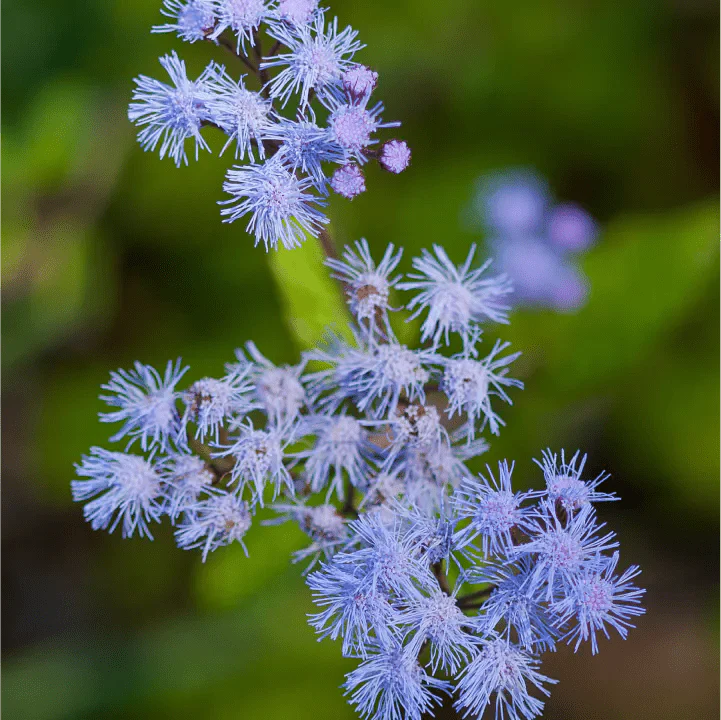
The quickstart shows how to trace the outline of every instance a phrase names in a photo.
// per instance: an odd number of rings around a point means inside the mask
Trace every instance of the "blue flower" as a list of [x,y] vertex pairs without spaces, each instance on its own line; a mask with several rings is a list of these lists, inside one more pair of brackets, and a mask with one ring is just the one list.
[[544,501],[541,505],[536,518],[530,520],[526,527],[530,542],[517,546],[516,553],[533,555],[535,559],[535,566],[529,581],[537,588],[546,587],[546,599],[550,600],[566,590],[577,575],[585,570],[587,564],[600,553],[617,547],[618,543],[613,532],[598,536],[605,524],[597,524],[594,509],[588,505],[584,506],[575,514],[562,521],[554,504]]
[[307,24],[314,18],[318,11],[319,0],[279,0],[277,11],[277,16],[281,19],[298,26]]
[[321,228],[328,220],[316,206],[325,204],[323,200],[308,192],[314,183],[311,178],[299,178],[279,159],[274,157],[261,165],[235,166],[227,173],[223,188],[233,198],[220,203],[228,206],[220,212],[226,217],[225,222],[232,222],[250,213],[251,217],[246,230],[255,236],[255,245],[262,241],[266,249],[277,249],[279,241],[286,249],[298,248],[309,235],[316,238]]
[[579,252],[587,250],[594,242],[598,235],[598,226],[595,220],[581,207],[572,203],[564,203],[553,209],[548,221],[548,236],[551,243],[562,251],[573,252]]
[[160,57],[160,63],[168,73],[173,84],[169,85],[143,75],[136,78],[136,88],[128,112],[129,119],[143,129],[138,133],[138,140],[145,151],[154,151],[159,142],[161,159],[167,155],[174,160],[177,167],[188,162],[185,146],[186,140],[193,138],[195,142],[195,157],[197,161],[200,148],[210,150],[200,132],[203,122],[210,119],[206,103],[212,97],[206,81],[215,73],[215,66],[212,62],[196,81],[189,81],[184,62],[179,59],[176,53]]
[[186,549],[202,548],[202,558],[205,563],[209,552],[238,541],[247,555],[247,550],[243,538],[252,523],[248,505],[233,494],[216,491],[197,503],[184,513],[175,533],[176,542],[179,548]]
[[438,691],[447,692],[451,689],[450,683],[433,677],[422,668],[414,656],[399,645],[395,644],[388,647],[380,647],[360,664],[358,668],[348,674],[344,686],[351,697],[350,702],[356,706],[362,718],[377,718],[377,720],[419,720],[427,713],[432,714],[432,706],[440,702]]
[[368,485],[370,473],[370,462],[373,454],[372,447],[368,440],[368,434],[363,422],[351,416],[342,413],[334,416],[315,415],[304,419],[300,433],[316,435],[315,441],[311,449],[299,451],[296,455],[297,459],[305,460],[305,476],[310,483],[311,492],[318,492],[327,487],[326,500],[335,492],[340,500],[344,500],[344,483],[346,475],[352,487],[364,489]]
[[227,457],[234,462],[230,475],[230,484],[236,484],[235,492],[240,497],[246,487],[250,487],[252,495],[252,504],[259,503],[262,508],[264,504],[263,494],[266,484],[272,484],[275,498],[283,488],[293,497],[294,486],[289,472],[284,463],[284,450],[291,438],[283,436],[279,430],[271,427],[265,430],[256,430],[250,420],[238,428],[239,432],[237,436],[231,437],[224,443],[215,446],[221,449],[213,453],[213,457],[220,458]]
[[556,454],[547,449],[542,454],[543,461],[533,460],[543,471],[549,498],[552,502],[560,504],[566,512],[573,512],[586,505],[597,502],[620,500],[614,493],[606,493],[597,491],[598,486],[611,476],[606,473],[601,473],[595,479],[588,481],[581,480],[587,457],[584,453],[583,457],[578,450],[567,463],[565,456],[565,452],[561,449],[560,464]]
[[269,34],[288,48],[288,52],[263,60],[260,65],[262,69],[278,67],[284,68],[268,84],[271,97],[280,99],[284,107],[293,93],[300,92],[300,109],[304,110],[311,100],[311,91],[316,94],[321,102],[327,103],[330,98],[339,93],[343,73],[350,67],[353,55],[364,46],[357,39],[357,32],[348,26],[339,33],[337,17],[326,27],[324,15],[320,12],[310,24],[300,26],[279,24],[269,27]]
[[391,332],[386,312],[391,309],[389,302],[390,290],[399,282],[400,276],[391,277],[400,262],[403,250],[396,251],[392,243],[388,245],[380,262],[377,266],[373,259],[366,239],[362,238],[354,244],[355,249],[349,245],[345,247],[341,259],[326,259],[325,264],[333,271],[331,276],[341,281],[345,286],[349,307],[361,326],[369,329],[368,335],[372,340],[375,330],[383,329],[388,336]]
[[370,95],[376,87],[378,79],[378,73],[361,64],[354,64],[345,71],[342,77],[342,85],[349,99],[357,103],[365,101]]
[[161,476],[165,485],[165,510],[173,523],[180,514],[195,506],[200,498],[201,494],[210,492],[216,477],[203,459],[194,455],[175,453],[167,457],[161,470]]
[[229,136],[221,154],[234,142],[236,143],[235,158],[243,160],[247,154],[251,162],[255,162],[254,145],[261,160],[265,157],[264,140],[271,138],[274,125],[271,109],[273,104],[260,94],[245,88],[245,76],[241,76],[237,83],[229,76],[223,67],[217,67],[215,73],[208,79],[208,87],[213,96],[205,104],[210,117]]
[[79,477],[88,479],[71,481],[73,500],[81,502],[89,500],[84,507],[84,515],[94,530],[107,529],[112,533],[120,523],[123,537],[130,537],[137,531],[140,536],[152,538],[148,523],[160,521],[164,508],[161,477],[153,463],[140,456],[108,451],[98,447],[92,447],[89,456],[83,456],[82,462],[76,466],[76,472]]
[[461,667],[475,652],[477,639],[466,630],[474,623],[458,607],[455,594],[449,595],[437,588],[430,595],[411,599],[407,608],[401,615],[401,622],[408,626],[414,635],[406,647],[417,657],[426,641],[430,646],[430,668],[435,673],[439,668],[443,671],[455,675]]
[[543,684],[557,682],[538,672],[540,661],[508,641],[492,635],[481,643],[480,651],[465,668],[457,685],[458,697],[455,707],[464,713],[464,717],[480,717],[491,702],[491,696],[495,694],[495,711],[497,719],[530,720],[541,715],[544,702],[529,693],[534,688],[546,696],[550,694]]
[[345,151],[347,160],[354,160],[362,165],[367,161],[365,149],[378,142],[372,136],[380,129],[400,126],[399,122],[383,123],[380,116],[383,111],[383,103],[378,103],[369,110],[365,101],[358,103],[352,102],[348,104],[340,103],[332,103],[332,111],[328,120],[329,130],[332,138]]
[[466,343],[471,339],[472,331],[476,324],[489,320],[499,323],[508,323],[508,306],[505,300],[512,288],[506,276],[482,277],[492,261],[487,261],[475,269],[471,269],[476,246],[472,245],[465,262],[460,266],[455,266],[441,246],[433,245],[435,257],[424,248],[421,258],[413,258],[413,267],[418,272],[408,274],[409,280],[399,285],[400,289],[421,291],[408,303],[407,308],[413,311],[409,320],[418,316],[427,308],[428,314],[422,325],[422,340],[432,340],[436,346],[443,340],[448,345],[450,332],[459,333]]
[[252,387],[246,376],[232,375],[220,379],[204,378],[195,382],[183,394],[183,400],[186,406],[182,424],[184,433],[187,432],[187,425],[191,422],[196,425],[195,437],[203,442],[208,435],[217,443],[221,427],[226,423],[241,420],[254,406],[249,397]]
[[259,351],[254,342],[250,341],[245,344],[247,355],[240,349],[236,350],[236,363],[226,364],[226,370],[229,376],[249,377],[253,384],[253,394],[255,401],[266,414],[271,425],[278,427],[291,425],[298,416],[301,410],[306,404],[306,394],[301,378],[305,365],[304,361],[296,365],[276,366]]
[[597,632],[601,632],[609,639],[609,627],[614,628],[624,640],[629,629],[634,627],[629,619],[644,614],[645,610],[640,605],[641,599],[645,591],[632,584],[632,580],[640,574],[640,569],[636,566],[632,566],[619,576],[614,574],[619,558],[618,551],[609,557],[597,558],[582,569],[580,573],[570,579],[565,598],[553,604],[554,610],[559,616],[559,622],[561,626],[575,621],[575,626],[563,636],[571,643],[575,640],[575,648],[577,652],[581,642],[590,640],[593,654],[598,653]]
[[[467,548],[480,535],[483,555],[507,555],[513,551],[513,539],[512,532],[515,528],[522,530],[528,525],[532,508],[522,506],[525,501],[537,497],[540,493],[530,491],[513,493],[512,482],[513,463],[509,466],[506,460],[498,463],[498,480],[494,475],[490,467],[486,465],[488,478],[482,475],[477,478],[469,478],[463,481],[452,497],[452,502],[459,521],[467,518],[470,522],[455,534],[454,541],[459,549]],[[466,553],[472,553],[476,548],[472,547]]]
[[258,30],[261,23],[272,18],[271,6],[264,0],[214,0],[218,22],[217,27],[211,37],[216,40],[226,29],[230,29],[237,37],[237,52],[240,53],[241,49],[245,52],[245,43],[249,42],[250,46],[255,46],[255,34]]
[[491,398],[495,396],[509,404],[513,404],[505,388],[510,387],[524,388],[522,381],[507,377],[508,365],[520,356],[519,352],[502,357],[498,356],[511,345],[497,340],[489,354],[481,360],[477,360],[470,356],[474,343],[470,345],[460,354],[447,359],[443,358],[444,370],[441,386],[449,401],[447,412],[450,418],[457,414],[466,416],[465,433],[469,441],[473,440],[476,430],[476,424],[480,420],[480,431],[488,424],[491,433],[497,435],[504,422],[491,406]]
[[343,163],[345,155],[341,148],[333,141],[327,128],[321,128],[313,121],[301,117],[294,121],[282,119],[274,126],[273,131],[269,134],[269,138],[281,143],[276,156],[291,168],[294,172],[299,171],[311,177],[315,186],[319,191],[326,192],[327,179],[323,167],[323,163]]
[[476,204],[486,226],[499,234],[516,236],[536,233],[542,228],[550,200],[550,194],[547,183],[533,171],[519,169],[492,174],[480,181],[477,189]]
[[365,178],[362,170],[359,166],[352,164],[346,164],[337,169],[334,173],[330,181],[330,186],[334,192],[348,199],[352,199],[366,191]]
[[99,417],[102,422],[124,422],[123,428],[112,437],[111,442],[129,436],[130,444],[139,437],[141,447],[144,451],[155,445],[165,451],[170,439],[176,439],[181,426],[179,414],[175,405],[180,396],[175,387],[188,368],[182,366],[179,358],[175,363],[169,361],[163,377],[151,366],[136,362],[133,370],[119,370],[110,374],[110,382],[100,387],[112,394],[99,396],[109,405],[120,409],[106,413],[100,413]]
[[216,21],[214,0],[163,0],[162,14],[174,21],[151,28],[153,33],[175,32],[182,39],[191,43],[205,39],[212,33]]

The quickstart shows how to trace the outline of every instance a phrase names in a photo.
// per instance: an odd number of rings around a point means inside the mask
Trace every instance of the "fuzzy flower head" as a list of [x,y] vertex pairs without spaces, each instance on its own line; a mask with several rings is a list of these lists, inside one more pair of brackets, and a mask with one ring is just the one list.
[[305,25],[311,21],[318,11],[319,0],[279,0],[277,14],[279,18],[297,26]]
[[449,682],[437,679],[427,673],[412,654],[396,644],[387,649],[380,649],[363,661],[358,668],[348,674],[344,686],[350,696],[350,702],[355,705],[362,718],[377,718],[385,720],[419,720],[428,713],[432,714],[433,705],[441,702],[437,694],[440,691],[448,692],[451,687]]
[[174,522],[181,512],[192,510],[200,498],[201,494],[210,492],[216,477],[204,460],[194,455],[180,454],[173,454],[168,457],[162,469],[161,474],[163,481],[166,486],[166,512]]
[[196,425],[195,437],[203,441],[208,435],[218,442],[219,432],[224,423],[243,417],[253,407],[248,398],[253,386],[242,376],[233,376],[220,379],[204,378],[194,383],[183,395],[186,408],[183,418],[183,433],[190,421]]
[[554,504],[542,502],[537,517],[527,523],[526,530],[531,542],[517,546],[516,551],[521,555],[535,555],[535,566],[529,580],[535,588],[546,587],[546,599],[550,600],[557,596],[559,592],[565,592],[569,585],[599,553],[614,549],[618,546],[614,533],[599,535],[605,524],[598,524],[592,507],[588,505],[584,506],[575,514],[567,518],[565,524],[559,517]]
[[277,156],[294,171],[299,170],[312,178],[315,185],[319,190],[325,190],[327,180],[323,167],[323,163],[343,163],[345,155],[341,148],[333,141],[327,128],[320,128],[313,121],[301,118],[295,121],[281,120],[274,128],[268,137],[281,143],[278,151]]
[[360,167],[354,164],[347,164],[337,169],[334,173],[331,179],[330,184],[334,192],[348,199],[352,199],[366,191],[365,178],[363,172]]
[[363,164],[367,160],[363,150],[377,142],[372,136],[381,128],[397,127],[399,123],[383,123],[380,116],[383,111],[383,105],[379,103],[369,110],[365,103],[358,104],[352,103],[349,104],[341,104],[334,108],[328,120],[330,132],[333,139],[339,146],[345,150],[347,157],[355,159],[358,163]]
[[243,75],[237,83],[227,74],[224,68],[219,67],[209,81],[208,86],[213,94],[207,105],[208,112],[214,123],[226,132],[228,139],[220,154],[235,142],[236,146],[235,159],[243,160],[247,155],[251,162],[255,161],[253,148],[255,145],[261,159],[265,157],[264,140],[270,138],[273,125],[271,117],[271,102],[258,93],[246,89]]
[[163,0],[162,14],[170,18],[171,22],[152,27],[152,33],[158,33],[173,32],[184,41],[191,43],[205,39],[214,29],[216,20],[214,0],[190,0],[186,2],[182,0]]
[[84,507],[84,515],[94,530],[107,529],[112,533],[120,524],[123,537],[130,537],[137,531],[140,536],[152,538],[148,522],[159,521],[163,511],[161,478],[153,464],[141,456],[108,451],[95,446],[76,468],[77,476],[87,479],[71,481],[73,500],[81,502],[89,500]]
[[506,640],[492,636],[482,644],[479,653],[465,668],[457,685],[458,699],[454,706],[468,718],[481,717],[485,709],[491,702],[491,697],[495,695],[495,709],[496,717],[511,720],[530,720],[540,715],[543,709],[544,702],[529,693],[534,689],[546,696],[550,694],[545,684],[558,682],[543,675],[538,671],[541,662]]
[[506,460],[498,464],[498,478],[487,465],[487,477],[481,475],[477,478],[469,478],[462,483],[453,495],[453,504],[459,519],[469,519],[468,525],[456,533],[454,539],[459,549],[468,546],[480,535],[483,554],[510,554],[513,549],[512,531],[516,528],[522,529],[528,524],[530,510],[522,506],[525,501],[539,494],[532,492],[513,492],[512,485],[513,463],[509,466]]
[[169,361],[163,377],[151,366],[136,362],[133,370],[119,370],[110,374],[110,381],[101,388],[111,394],[100,396],[108,405],[119,409],[106,413],[100,413],[99,417],[102,422],[124,422],[122,429],[112,437],[111,442],[129,436],[131,445],[138,438],[143,451],[155,446],[165,450],[170,439],[176,437],[180,427],[180,418],[175,404],[180,395],[174,388],[187,370],[179,359],[174,363]]
[[225,30],[229,29],[237,36],[237,43],[236,52],[240,53],[242,48],[244,53],[246,41],[252,46],[256,43],[254,36],[263,21],[271,17],[270,5],[264,0],[215,0],[216,10],[218,21],[217,27],[211,37],[216,40]]
[[315,206],[324,203],[308,191],[313,183],[311,178],[299,178],[276,157],[261,165],[234,166],[227,174],[223,189],[233,197],[221,204],[229,205],[220,212],[226,217],[225,222],[232,222],[248,214],[252,215],[246,230],[255,236],[255,245],[262,241],[266,249],[277,249],[279,242],[286,249],[298,248],[308,235],[316,237],[322,225],[329,221]]
[[367,99],[376,87],[378,79],[378,73],[363,65],[359,64],[355,64],[345,71],[342,77],[342,82],[343,88],[351,100],[355,102],[359,102]]
[[220,450],[213,454],[214,457],[230,457],[234,461],[230,482],[236,484],[236,493],[240,496],[247,485],[251,488],[253,503],[258,502],[263,508],[263,492],[267,482],[273,486],[275,498],[283,486],[292,497],[294,487],[290,475],[284,464],[284,442],[279,432],[275,429],[263,430],[255,430],[251,423],[240,425],[238,436],[230,439]]
[[255,401],[267,415],[271,424],[277,426],[290,424],[295,420],[306,403],[306,393],[300,378],[306,363],[290,366],[276,366],[260,352],[254,342],[248,341],[245,346],[247,355],[240,349],[236,350],[237,362],[225,366],[229,376],[248,376],[252,382]]
[[595,502],[620,500],[614,493],[604,493],[597,490],[598,486],[610,476],[606,473],[602,473],[592,480],[588,481],[581,480],[587,457],[586,455],[580,456],[580,452],[576,452],[567,463],[564,450],[561,451],[560,462],[558,456],[549,450],[545,450],[542,455],[543,461],[533,460],[543,471],[549,498],[552,502],[560,504],[566,512],[574,512],[585,506]]
[[565,598],[555,604],[554,609],[559,616],[559,624],[562,626],[575,621],[575,625],[565,636],[571,644],[575,640],[575,648],[577,652],[581,642],[590,640],[593,654],[598,652],[597,632],[602,632],[609,639],[609,627],[615,629],[624,640],[633,626],[629,619],[644,614],[645,610],[640,605],[641,599],[645,591],[634,586],[632,580],[640,574],[638,566],[632,566],[619,576],[614,574],[619,558],[618,552],[614,552],[611,557],[598,558],[573,579]]
[[218,548],[239,542],[247,556],[247,549],[243,539],[252,523],[248,505],[239,498],[232,494],[216,492],[196,504],[191,513],[185,513],[176,531],[175,536],[178,547],[185,549],[201,548],[203,563],[207,559],[208,553]]
[[468,340],[475,325],[484,321],[508,323],[508,307],[503,299],[512,291],[506,276],[482,277],[489,265],[489,260],[476,269],[471,269],[476,246],[472,245],[464,265],[455,266],[441,246],[433,245],[435,256],[424,249],[421,257],[412,259],[415,272],[408,275],[409,280],[400,285],[400,289],[420,291],[407,306],[413,313],[409,319],[413,319],[427,309],[428,314],[422,325],[422,341],[432,339],[437,346],[443,339],[448,345],[450,332],[460,333],[464,340]]
[[380,166],[387,171],[396,174],[403,172],[409,166],[411,158],[411,151],[405,141],[397,140],[392,140],[385,143],[382,148],[378,159]]
[[195,139],[195,157],[197,161],[200,148],[210,150],[200,132],[203,121],[208,119],[207,101],[211,97],[206,83],[216,70],[212,62],[195,82],[188,79],[184,62],[179,59],[176,52],[160,57],[160,63],[170,77],[173,85],[168,85],[152,78],[142,75],[135,80],[136,86],[128,112],[129,119],[142,128],[138,135],[138,140],[145,151],[154,151],[160,143],[160,158],[169,157],[179,166],[188,162],[185,146],[186,140]]
[[387,312],[390,308],[389,301],[390,290],[397,284],[399,277],[391,277],[402,257],[402,249],[397,252],[392,244],[388,245],[381,261],[377,266],[372,258],[367,241],[363,238],[355,243],[355,250],[349,246],[345,247],[341,260],[333,259],[326,260],[325,264],[332,269],[332,277],[341,281],[345,286],[351,312],[361,324],[368,324],[374,328],[380,325],[389,330],[387,323]]
[[276,25],[270,27],[269,34],[288,48],[288,52],[279,54],[260,63],[262,69],[277,67],[283,68],[270,82],[268,87],[272,98],[278,98],[284,107],[293,93],[300,92],[300,110],[304,109],[309,102],[313,90],[322,102],[326,102],[340,89],[342,74],[350,67],[353,55],[364,46],[357,41],[357,32],[348,26],[339,33],[337,17],[326,26],[324,15],[319,12],[310,24],[299,26]]
[[345,414],[335,416],[317,416],[309,418],[304,424],[306,431],[315,435],[316,439],[312,448],[298,453],[298,457],[306,461],[305,471],[313,492],[318,492],[328,486],[327,497],[335,492],[340,499],[344,499],[344,481],[346,474],[352,486],[363,489],[368,485],[370,450],[367,433],[361,421]]
[[501,353],[508,348],[509,344],[497,341],[489,354],[481,360],[472,359],[467,351],[460,355],[446,360],[441,386],[449,401],[448,413],[450,417],[463,413],[467,415],[466,434],[470,440],[474,437],[477,421],[481,421],[481,430],[487,424],[493,434],[497,435],[504,422],[491,406],[491,398],[495,396],[507,403],[513,404],[505,388],[512,387],[523,388],[523,382],[508,377],[508,366],[519,357],[521,353],[514,353],[500,358]]

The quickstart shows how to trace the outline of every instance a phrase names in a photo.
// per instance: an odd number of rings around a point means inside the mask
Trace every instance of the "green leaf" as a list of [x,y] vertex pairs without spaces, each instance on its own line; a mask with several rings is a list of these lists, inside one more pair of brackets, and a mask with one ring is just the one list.
[[295,339],[303,350],[314,346],[321,340],[327,328],[332,328],[344,336],[349,334],[347,324],[349,317],[339,284],[331,278],[329,269],[323,265],[324,256],[320,243],[310,236],[300,249],[287,250],[283,248],[269,254],[270,267],[282,299],[284,317]]

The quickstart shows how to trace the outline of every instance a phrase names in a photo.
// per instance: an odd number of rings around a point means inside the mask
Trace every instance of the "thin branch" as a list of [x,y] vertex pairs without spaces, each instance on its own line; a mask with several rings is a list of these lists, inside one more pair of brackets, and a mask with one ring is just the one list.
[[442,560],[430,566],[437,580],[440,588],[447,596],[452,594],[445,571],[444,572]]
[[461,596],[457,598],[457,604],[460,609],[470,609],[480,607],[495,588],[494,586],[490,586],[490,587]]
[[318,238],[323,251],[327,258],[332,259],[338,259],[339,256],[332,238],[327,229],[323,228],[320,232]]
[[237,51],[237,46],[234,46],[232,42],[226,37],[220,36],[216,40],[219,44],[231,52],[235,57],[239,59],[257,76],[259,76],[259,71],[244,54]]

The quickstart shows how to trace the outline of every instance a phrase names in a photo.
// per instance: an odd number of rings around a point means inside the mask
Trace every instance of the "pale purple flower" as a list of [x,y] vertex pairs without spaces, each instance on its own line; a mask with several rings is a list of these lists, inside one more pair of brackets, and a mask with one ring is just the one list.
[[239,54],[242,48],[244,53],[246,41],[251,46],[255,45],[255,34],[262,23],[272,17],[271,4],[263,0],[214,0],[218,23],[214,32],[211,37],[216,40],[226,29],[230,29],[237,37],[237,50]]
[[411,157],[411,151],[405,141],[397,140],[392,140],[385,143],[380,152],[378,160],[381,167],[385,170],[395,174],[401,173],[409,166]]
[[354,164],[347,164],[337,169],[334,173],[331,179],[330,184],[334,192],[350,200],[366,191],[365,178],[363,172],[360,167]]
[[383,106],[380,102],[370,109],[363,103],[338,104],[334,107],[328,119],[329,130],[335,142],[346,151],[347,157],[361,164],[365,163],[367,159],[364,150],[377,142],[372,135],[382,128],[397,127],[399,123],[383,123],[380,116],[383,111]]
[[185,63],[173,52],[162,57],[159,61],[170,77],[173,85],[168,85],[155,79],[142,75],[135,79],[136,86],[128,112],[129,119],[142,128],[138,135],[138,140],[145,151],[154,151],[160,143],[160,158],[169,157],[179,166],[188,162],[185,146],[186,141],[192,138],[195,142],[195,157],[197,161],[200,148],[210,150],[200,131],[204,121],[209,119],[207,103],[211,96],[206,82],[215,72],[215,66],[212,62],[195,82],[187,78]]
[[166,502],[166,511],[173,523],[180,514],[196,506],[201,494],[210,492],[216,478],[215,474],[203,459],[194,455],[176,453],[169,456],[164,463],[160,473],[165,486]]
[[175,405],[181,394],[174,389],[189,367],[182,367],[180,358],[175,363],[168,362],[163,377],[153,367],[137,362],[132,370],[120,370],[110,373],[110,382],[101,386],[106,391],[112,394],[100,396],[108,405],[119,409],[105,413],[100,413],[99,417],[102,422],[124,422],[123,426],[110,440],[115,441],[127,436],[130,440],[129,445],[139,438],[143,451],[155,446],[165,451],[170,440],[175,440],[181,427],[180,416]]
[[282,53],[261,62],[261,69],[278,67],[283,68],[269,83],[270,96],[282,100],[282,106],[286,105],[292,94],[300,92],[300,110],[304,109],[309,103],[312,90],[323,103],[339,91],[343,74],[351,65],[353,55],[364,46],[357,39],[357,32],[349,27],[338,33],[337,17],[326,26],[324,14],[318,13],[311,24],[299,26],[275,25],[269,28],[269,34],[288,48],[288,52]]
[[587,250],[595,241],[598,235],[598,226],[594,219],[581,207],[572,203],[565,203],[554,208],[548,221],[548,236],[551,243],[562,251],[579,252]]
[[319,0],[279,0],[277,11],[276,11],[279,18],[298,26],[308,24],[318,12]]
[[215,0],[163,0],[162,14],[171,19],[172,22],[154,26],[150,32],[157,33],[174,32],[183,40],[191,43],[205,39],[214,29],[216,20],[215,13]]
[[344,89],[351,100],[358,102],[367,98],[373,91],[377,85],[378,77],[378,73],[361,64],[355,64],[346,70],[342,77],[342,84]]
[[432,339],[437,346],[443,339],[448,345],[450,332],[458,332],[466,341],[477,323],[488,321],[508,323],[508,308],[506,298],[511,291],[511,286],[506,276],[482,277],[492,261],[487,261],[477,268],[471,269],[476,248],[473,244],[463,265],[455,266],[441,246],[433,245],[435,256],[424,249],[421,258],[413,258],[413,266],[417,273],[408,273],[408,280],[399,285],[399,289],[420,291],[406,306],[413,312],[409,319],[419,316],[424,310],[428,310],[428,314],[422,325],[422,340]]
[[225,222],[232,222],[246,215],[251,214],[246,230],[255,236],[255,245],[262,241],[266,249],[277,249],[279,242],[286,249],[298,248],[308,236],[317,237],[321,226],[329,221],[316,206],[325,204],[322,200],[308,192],[313,184],[312,178],[299,178],[277,158],[272,158],[262,165],[234,166],[227,174],[223,188],[233,198],[222,203],[229,206],[220,211],[226,217]]
[[83,510],[86,519],[94,530],[107,529],[112,532],[121,524],[122,537],[130,537],[137,531],[140,536],[152,538],[148,523],[160,521],[163,511],[163,492],[160,475],[152,462],[140,456],[108,451],[94,446],[76,467],[77,476],[87,479],[71,481],[71,488],[73,499],[80,502],[88,501]]

